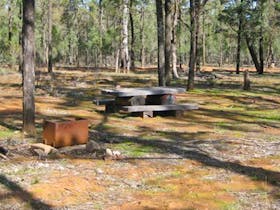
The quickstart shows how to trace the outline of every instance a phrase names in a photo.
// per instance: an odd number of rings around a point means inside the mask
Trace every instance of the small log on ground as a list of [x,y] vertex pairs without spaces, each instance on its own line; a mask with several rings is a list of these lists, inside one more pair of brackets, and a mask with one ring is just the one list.
[[1,153],[0,154],[0,158],[7,160],[9,158],[7,156]]
[[35,151],[38,155],[38,151],[36,152],[37,149],[43,150],[44,154],[47,155],[51,154],[52,153],[58,153],[58,150],[55,148],[51,146],[41,143],[33,143],[35,144],[30,144],[30,146],[31,150]]

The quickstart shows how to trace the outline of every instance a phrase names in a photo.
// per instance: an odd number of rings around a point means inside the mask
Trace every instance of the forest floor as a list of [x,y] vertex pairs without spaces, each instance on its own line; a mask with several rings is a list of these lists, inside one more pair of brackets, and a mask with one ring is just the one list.
[[[243,76],[234,74],[231,70],[222,69],[213,71],[208,66],[207,71],[203,71],[196,78],[196,90],[178,95],[177,101],[199,103],[199,110],[186,112],[182,118],[168,117],[142,118],[123,113],[104,115],[104,106],[97,106],[92,103],[93,98],[100,95],[100,89],[119,85],[123,87],[156,86],[156,71],[147,69],[128,74],[117,74],[110,70],[78,69],[56,69],[52,95],[50,93],[50,76],[42,70],[37,74],[36,91],[36,116],[37,138],[23,138],[21,134],[22,102],[21,77],[19,73],[0,68],[0,145],[9,149],[8,160],[0,159],[0,209],[128,209],[234,209],[280,209],[280,68],[261,75],[251,73],[251,91],[242,91]],[[90,140],[104,143],[109,149],[121,151],[123,158],[116,160],[105,160],[94,158],[91,153],[79,152],[58,158],[39,159],[25,151],[25,145],[30,142],[41,141],[42,125],[44,119],[65,119],[69,117],[81,117],[89,119]],[[173,86],[186,87],[186,78],[171,82]]]

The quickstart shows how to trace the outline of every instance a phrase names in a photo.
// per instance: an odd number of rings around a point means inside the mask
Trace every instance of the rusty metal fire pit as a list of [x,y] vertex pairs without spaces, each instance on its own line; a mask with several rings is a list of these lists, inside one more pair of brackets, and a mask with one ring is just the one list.
[[45,144],[58,148],[60,147],[69,146],[87,143],[88,139],[88,120],[82,119],[74,119],[76,120],[62,121],[44,121],[43,128],[43,140]]

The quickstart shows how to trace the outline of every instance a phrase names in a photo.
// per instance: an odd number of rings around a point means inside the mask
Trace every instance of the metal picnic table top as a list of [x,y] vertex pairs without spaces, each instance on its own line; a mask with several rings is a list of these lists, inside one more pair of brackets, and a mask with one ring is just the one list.
[[183,93],[187,90],[185,88],[173,87],[145,87],[143,88],[124,88],[106,89],[102,89],[101,92],[103,94],[107,94],[112,95],[118,97],[126,97],[150,95],[161,95],[172,94]]

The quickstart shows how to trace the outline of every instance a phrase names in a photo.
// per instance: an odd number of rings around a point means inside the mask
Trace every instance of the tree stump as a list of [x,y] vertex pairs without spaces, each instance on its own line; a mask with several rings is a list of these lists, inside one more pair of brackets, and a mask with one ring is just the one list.
[[250,90],[250,83],[249,72],[247,69],[244,73],[244,84],[243,89],[246,90]]

